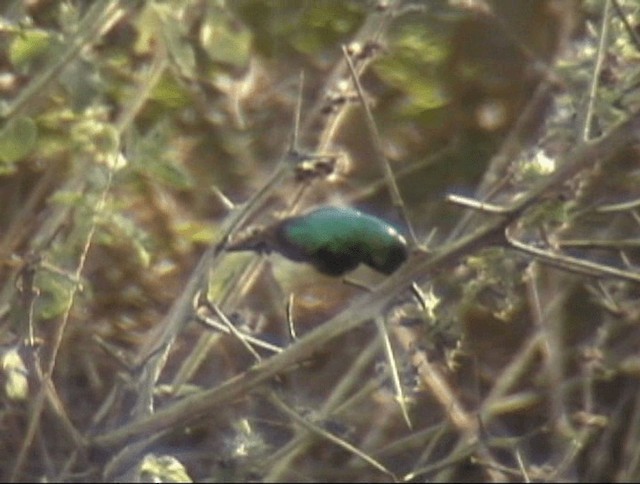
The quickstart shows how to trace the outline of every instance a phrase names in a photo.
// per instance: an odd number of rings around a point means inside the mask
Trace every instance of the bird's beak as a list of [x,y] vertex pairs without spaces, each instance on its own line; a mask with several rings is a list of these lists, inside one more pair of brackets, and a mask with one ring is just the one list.
[[239,233],[231,239],[225,247],[225,251],[253,251],[261,253],[267,253],[271,251],[267,240],[264,227],[250,227],[250,228]]

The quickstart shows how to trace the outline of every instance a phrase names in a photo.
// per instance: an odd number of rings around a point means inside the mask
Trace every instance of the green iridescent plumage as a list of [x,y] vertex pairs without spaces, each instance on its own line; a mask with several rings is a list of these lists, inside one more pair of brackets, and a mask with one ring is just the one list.
[[249,239],[230,246],[229,250],[241,250],[276,251],[294,261],[310,263],[320,271],[326,274],[337,276],[354,269],[361,263],[385,274],[389,274],[396,270],[406,259],[408,255],[406,240],[396,229],[381,219],[350,208],[330,207],[322,207],[304,215],[287,218],[255,234]]

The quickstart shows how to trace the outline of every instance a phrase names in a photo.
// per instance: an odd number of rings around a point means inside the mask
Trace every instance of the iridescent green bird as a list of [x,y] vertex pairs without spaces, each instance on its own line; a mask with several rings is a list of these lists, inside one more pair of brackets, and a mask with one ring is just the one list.
[[265,228],[256,229],[251,233],[228,245],[226,250],[233,251],[251,250],[266,253],[275,251],[293,261],[308,263],[324,274],[339,276],[354,269],[362,263],[384,274],[391,274],[408,258],[408,249],[406,239],[392,226],[381,219],[350,208],[329,206],[316,209],[304,215],[287,218]]

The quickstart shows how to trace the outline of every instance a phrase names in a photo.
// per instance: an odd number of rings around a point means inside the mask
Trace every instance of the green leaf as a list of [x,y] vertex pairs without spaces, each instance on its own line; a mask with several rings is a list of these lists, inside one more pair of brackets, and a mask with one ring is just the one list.
[[186,222],[177,224],[175,228],[176,232],[183,238],[191,241],[197,243],[211,244],[215,241],[219,231],[211,224],[198,221],[188,221]]
[[200,41],[202,46],[212,61],[225,63],[241,67],[246,66],[249,60],[252,38],[251,33],[235,19],[226,14],[223,8],[209,6],[207,17],[200,31]]
[[81,120],[72,126],[70,136],[78,149],[88,154],[104,156],[112,154],[117,151],[119,144],[119,135],[116,129],[113,125],[95,119],[87,118]]
[[374,70],[383,81],[410,96],[411,104],[407,115],[414,115],[418,112],[439,108],[448,103],[448,96],[441,82],[441,69],[450,54],[450,41],[444,27],[440,26],[436,28],[425,25],[417,19],[405,19],[396,30],[390,33],[389,48],[389,53],[378,60],[374,64]]
[[152,175],[153,178],[161,182],[165,185],[185,190],[190,188],[193,186],[193,182],[187,171],[183,167],[171,162],[171,161],[160,158],[152,161],[147,159],[144,169],[147,173]]
[[149,98],[160,103],[164,106],[171,109],[178,109],[190,106],[191,100],[187,91],[180,83],[179,84],[171,73],[164,73],[150,92]]
[[45,31],[38,29],[31,29],[23,32],[15,38],[9,47],[9,58],[12,64],[19,68],[25,67],[33,60],[44,55],[50,49],[52,44],[50,35]]
[[291,33],[291,44],[299,51],[311,55],[316,54],[342,40],[347,39],[348,34],[354,31],[361,22],[364,11],[361,5],[351,2],[311,2],[306,6],[302,7],[300,11],[301,16],[299,22],[295,23],[294,29]]
[[97,222],[103,229],[97,233],[97,241],[108,246],[122,246],[126,244],[130,246],[137,258],[139,264],[143,267],[148,267],[151,260],[151,254],[148,247],[148,234],[142,229],[132,220],[118,213],[112,212],[102,212],[97,218]]
[[11,119],[0,131],[0,161],[6,164],[11,164],[21,160],[29,154],[34,148],[37,138],[37,128],[35,122],[30,118],[25,116]]
[[73,191],[59,189],[49,199],[49,203],[58,203],[65,206],[84,207],[84,194],[77,191]]
[[69,301],[74,283],[70,278],[63,275],[54,273],[48,270],[42,270],[37,272],[35,285],[40,289],[40,296],[37,301],[38,313],[42,319],[49,319],[60,315],[69,308]]

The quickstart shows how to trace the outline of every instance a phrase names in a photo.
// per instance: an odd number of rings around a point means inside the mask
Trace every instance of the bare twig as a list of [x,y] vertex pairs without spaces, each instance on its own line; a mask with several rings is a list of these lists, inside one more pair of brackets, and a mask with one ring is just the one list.
[[375,320],[378,332],[382,340],[387,362],[389,366],[389,369],[395,392],[395,396],[401,410],[402,415],[409,429],[413,428],[407,409],[407,400],[405,396],[404,391],[399,372],[398,366],[396,362],[397,359],[394,353],[389,334],[383,319],[380,317],[376,317]]
[[250,344],[250,345],[270,351],[274,353],[279,353],[283,351],[283,348],[272,344],[248,334],[243,333],[233,326],[233,324],[227,320],[227,324],[223,324],[209,317],[198,312],[195,317],[204,324],[218,331],[228,334],[232,333],[230,326],[234,327],[233,333],[234,332],[240,340]]
[[359,449],[345,440],[338,437],[312,422],[302,417],[279,398],[272,391],[269,395],[269,400],[279,409],[295,422],[311,432],[335,444],[358,457],[377,470],[390,477],[393,481],[397,481],[396,476],[383,465],[375,459],[360,449]]
[[476,210],[492,214],[499,214],[503,215],[509,213],[511,209],[502,206],[480,201],[466,197],[452,194],[449,194],[446,201]]
[[586,107],[584,118],[581,124],[581,136],[584,141],[590,140],[592,136],[593,125],[593,121],[595,110],[595,105],[597,97],[597,92],[600,80],[600,75],[606,53],[608,41],[608,37],[611,15],[611,6],[612,0],[606,0],[603,9],[603,14],[599,37],[598,49],[591,78],[590,92],[589,92],[587,108]]
[[613,277],[624,280],[640,283],[640,273],[631,272],[587,260],[561,254],[529,245],[517,240],[506,229],[505,234],[506,238],[511,247],[519,251],[535,256],[540,262],[552,265],[566,270],[598,277]]
[[[380,348],[379,339],[375,337],[372,342],[362,351],[335,387],[331,394],[317,411],[318,418],[327,419],[336,416],[350,408],[358,408],[359,397],[368,396],[379,387],[379,381],[369,380],[366,385],[362,385],[362,374],[379,352]],[[315,434],[303,429],[299,429],[290,441],[264,460],[263,464],[269,471],[264,480],[268,482],[277,482],[283,479],[293,460],[304,452],[317,438]],[[347,397],[354,387],[358,387],[356,394],[348,398]]]
[[364,110],[368,129],[372,136],[374,145],[374,151],[376,160],[383,170],[393,205],[398,210],[409,233],[410,243],[412,247],[416,247],[418,244],[412,225],[408,217],[404,203],[401,196],[391,167],[384,153],[381,140],[380,135],[359,79],[359,77],[346,46],[342,46],[343,53],[348,66],[362,106]]
[[249,339],[239,331],[235,327],[229,320],[223,312],[219,309],[217,305],[211,303],[211,306],[218,317],[224,324],[230,334],[233,335],[254,358],[258,363],[262,360],[261,356],[257,352],[251,345]]

